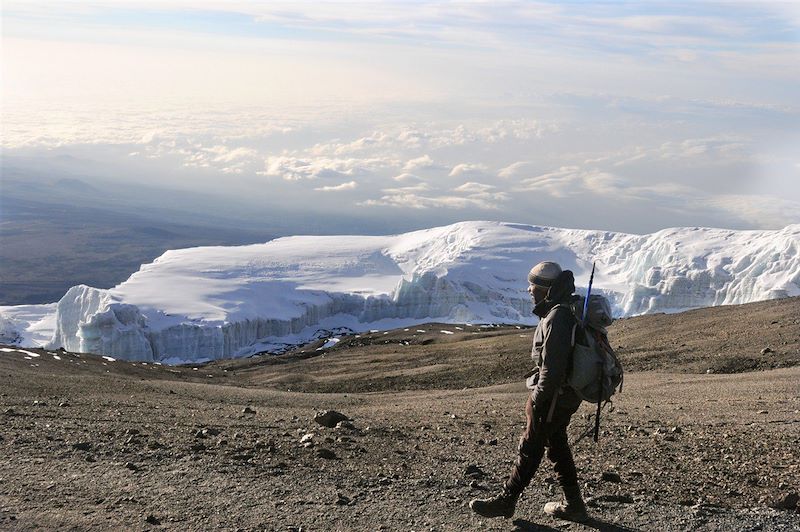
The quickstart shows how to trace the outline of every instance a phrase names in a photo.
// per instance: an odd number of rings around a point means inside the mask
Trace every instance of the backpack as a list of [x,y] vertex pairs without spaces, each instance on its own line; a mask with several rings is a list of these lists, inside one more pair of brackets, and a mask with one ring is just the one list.
[[[581,296],[574,296],[569,305],[559,305],[570,309],[577,320],[572,331],[572,357],[564,385],[571,387],[582,400],[597,404],[594,425],[594,442],[598,441],[599,436],[600,414],[603,406],[608,403],[618,387],[622,392],[623,374],[622,366],[608,341],[606,327],[613,322],[610,305],[607,299],[600,295],[593,294],[589,296],[588,318],[584,325],[582,318],[585,298]],[[547,419],[549,423],[552,419],[558,395],[552,400]],[[578,440],[582,439],[586,432]]]
[[619,387],[621,393],[623,380],[623,368],[608,340],[606,328],[613,322],[610,305],[607,299],[601,295],[593,294],[589,297],[588,319],[584,328],[582,317],[585,299],[581,296],[574,297],[569,305],[576,318],[576,323],[573,327],[572,338],[573,351],[570,371],[565,384],[572,388],[581,399],[593,403],[608,402]]

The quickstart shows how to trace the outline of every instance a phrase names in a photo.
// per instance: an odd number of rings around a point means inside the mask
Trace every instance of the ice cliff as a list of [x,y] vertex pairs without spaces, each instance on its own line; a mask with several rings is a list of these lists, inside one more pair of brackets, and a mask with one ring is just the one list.
[[[646,235],[543,227],[495,222],[463,222],[448,226],[390,236],[302,236],[282,238],[262,244],[234,247],[205,247],[168,251],[113,289],[103,290],[81,285],[71,288],[56,306],[53,335],[47,347],[97,353],[133,360],[176,362],[240,356],[311,338],[317,330],[348,326],[355,330],[380,329],[430,321],[534,323],[526,289],[527,270],[539,260],[553,260],[574,271],[581,292],[593,260],[598,263],[594,286],[610,298],[619,316],[752,301],[800,295],[800,224],[773,231],[740,231],[700,228],[673,228]],[[8,324],[18,318],[17,307],[4,307],[0,312]]]

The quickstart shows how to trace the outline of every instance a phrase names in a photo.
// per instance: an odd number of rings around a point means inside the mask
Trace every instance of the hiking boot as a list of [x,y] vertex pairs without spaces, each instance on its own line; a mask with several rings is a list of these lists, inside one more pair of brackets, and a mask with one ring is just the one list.
[[491,518],[498,517],[510,518],[514,515],[515,507],[520,495],[515,495],[504,488],[502,492],[496,496],[488,499],[473,499],[469,504],[470,508],[476,513],[482,516]]
[[587,520],[588,516],[585,504],[581,496],[580,489],[577,485],[573,486],[563,486],[565,498],[564,502],[549,502],[544,505],[544,513],[553,517],[570,521],[579,522]]

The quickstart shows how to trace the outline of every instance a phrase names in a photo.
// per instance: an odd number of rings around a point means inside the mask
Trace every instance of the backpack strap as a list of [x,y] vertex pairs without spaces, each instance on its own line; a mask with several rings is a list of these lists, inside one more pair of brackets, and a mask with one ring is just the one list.
[[[572,370],[572,361],[570,358],[567,371],[563,381],[556,390],[551,402],[546,422],[551,422],[554,414],[554,412],[558,397],[561,393],[562,389],[568,378]],[[571,336],[571,346],[574,350],[577,324],[577,319],[576,322],[573,326]],[[556,310],[557,308],[562,307],[568,309],[572,314],[572,309],[568,305],[562,304],[558,304],[551,309],[548,315]]]

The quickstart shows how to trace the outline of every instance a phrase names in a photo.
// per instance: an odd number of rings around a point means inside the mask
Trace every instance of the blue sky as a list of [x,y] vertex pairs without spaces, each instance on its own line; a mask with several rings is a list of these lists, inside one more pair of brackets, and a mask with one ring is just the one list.
[[800,7],[794,3],[716,2],[339,3],[329,2],[5,2],[3,6],[3,164],[94,179],[137,181],[211,193],[249,205],[278,205],[314,215],[353,213],[396,222],[401,229],[469,219],[494,219],[560,226],[644,232],[670,226],[707,225],[737,228],[767,228],[800,222]]

